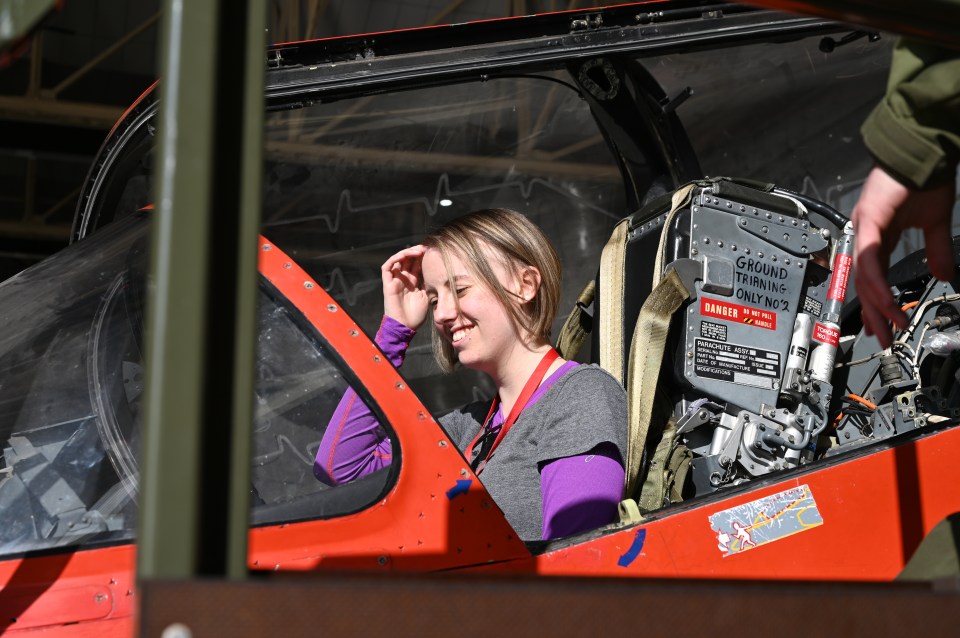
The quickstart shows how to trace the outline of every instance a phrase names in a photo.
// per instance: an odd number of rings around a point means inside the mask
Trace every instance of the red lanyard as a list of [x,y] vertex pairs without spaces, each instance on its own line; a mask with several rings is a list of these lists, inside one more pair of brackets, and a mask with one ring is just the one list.
[[[489,451],[485,454],[483,459],[478,459],[479,465],[475,467],[475,472],[479,473],[483,468],[487,459],[491,456],[509,430],[517,420],[529,401],[540,385],[549,367],[560,355],[552,348],[544,354],[542,359],[523,388],[508,417],[500,429]],[[493,401],[487,416],[484,421],[483,425],[475,438],[466,449],[465,456],[469,462],[475,445],[487,432],[488,426],[499,404],[499,395]],[[484,446],[480,446],[482,451]]]

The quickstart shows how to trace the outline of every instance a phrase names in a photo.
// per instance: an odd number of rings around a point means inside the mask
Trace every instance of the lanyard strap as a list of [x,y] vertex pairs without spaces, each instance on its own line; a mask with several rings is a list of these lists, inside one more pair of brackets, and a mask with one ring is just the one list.
[[466,456],[469,460],[478,441],[483,440],[478,456],[471,462],[471,466],[477,474],[481,471],[486,461],[493,453],[507,433],[516,421],[540,385],[550,366],[560,356],[552,347],[545,354],[523,388],[508,417],[494,439],[490,436],[491,432],[488,427],[499,403],[499,395],[493,399],[490,409],[478,434],[466,449]]

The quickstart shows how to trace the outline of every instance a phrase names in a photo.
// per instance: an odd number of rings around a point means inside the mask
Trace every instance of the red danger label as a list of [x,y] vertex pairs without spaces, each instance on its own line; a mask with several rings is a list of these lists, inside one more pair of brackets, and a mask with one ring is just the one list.
[[821,343],[833,346],[838,346],[840,334],[839,330],[833,328],[819,323],[816,323],[813,331],[812,338]]
[[838,254],[835,258],[832,276],[830,286],[828,292],[828,299],[842,301],[844,300],[849,278],[852,262],[852,255]]
[[700,312],[702,316],[715,318],[723,320],[772,330],[776,330],[776,313],[751,307],[711,299],[701,298]]

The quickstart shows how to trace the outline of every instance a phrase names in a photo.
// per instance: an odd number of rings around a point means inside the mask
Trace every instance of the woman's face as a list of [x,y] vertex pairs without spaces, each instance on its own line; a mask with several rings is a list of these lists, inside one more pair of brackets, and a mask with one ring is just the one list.
[[[486,284],[479,280],[457,255],[451,254],[449,259],[451,271],[449,279],[440,251],[429,247],[422,258],[422,274],[425,288],[432,307],[434,325],[440,336],[451,343],[460,363],[469,368],[488,372],[494,369],[499,361],[504,360],[520,342],[518,333],[509,314]],[[488,261],[506,291],[517,293],[519,282],[495,258]],[[450,290],[450,278],[454,287]]]

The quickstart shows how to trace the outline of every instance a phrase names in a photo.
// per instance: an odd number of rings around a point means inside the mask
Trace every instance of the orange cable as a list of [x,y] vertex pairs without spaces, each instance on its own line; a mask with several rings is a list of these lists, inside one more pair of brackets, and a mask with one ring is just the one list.
[[872,410],[876,410],[877,406],[871,402],[857,395],[853,394],[848,394],[847,397],[852,400],[865,406]]

